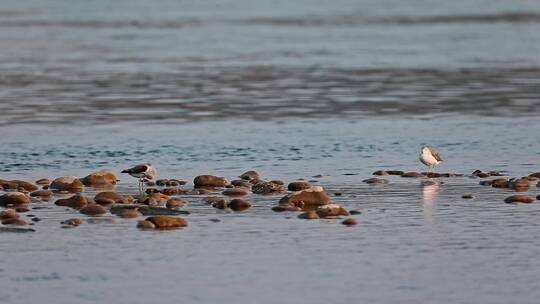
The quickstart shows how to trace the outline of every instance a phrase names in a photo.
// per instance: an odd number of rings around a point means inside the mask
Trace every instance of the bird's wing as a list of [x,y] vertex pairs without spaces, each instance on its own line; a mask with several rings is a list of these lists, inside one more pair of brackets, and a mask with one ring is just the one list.
[[129,169],[123,170],[122,173],[136,173],[134,174],[142,173],[146,172],[148,169],[149,168],[145,165],[138,165]]
[[442,159],[436,150],[432,148],[429,148],[430,151],[433,157],[438,161],[442,161]]

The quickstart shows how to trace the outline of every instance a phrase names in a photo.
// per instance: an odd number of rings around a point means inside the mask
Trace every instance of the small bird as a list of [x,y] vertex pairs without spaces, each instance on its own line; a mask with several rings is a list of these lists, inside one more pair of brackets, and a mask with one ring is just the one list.
[[157,174],[157,171],[153,165],[149,163],[143,163],[145,164],[140,164],[128,169],[121,171],[121,173],[126,173],[130,175],[139,179],[139,189],[142,191],[144,184],[144,180],[146,179],[150,180],[154,180]]
[[422,163],[427,166],[431,170],[437,165],[444,160],[442,160],[442,159],[436,150],[432,148],[426,147],[425,146],[421,148],[420,158],[419,156],[419,158]]

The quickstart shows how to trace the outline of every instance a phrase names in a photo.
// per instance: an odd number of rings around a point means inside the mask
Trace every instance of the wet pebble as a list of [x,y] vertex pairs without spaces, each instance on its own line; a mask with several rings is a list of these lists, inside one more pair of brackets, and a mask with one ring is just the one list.
[[401,177],[410,178],[419,178],[424,177],[421,173],[417,172],[406,172],[401,175]]
[[160,192],[161,193],[165,195],[171,196],[174,195],[178,194],[178,192],[179,192],[177,188],[163,188],[165,189],[161,189]]
[[362,213],[362,211],[360,210],[354,209],[349,211],[350,215],[357,215]]
[[31,197],[35,197],[50,198],[53,194],[51,191],[47,190],[36,190],[38,191],[31,192],[30,195]]
[[187,201],[183,199],[179,198],[171,198],[167,200],[166,204],[166,208],[171,209],[181,208],[182,207],[187,204]]
[[388,180],[380,178],[370,178],[362,181],[363,182],[369,184],[388,184],[389,182]]
[[374,172],[373,171],[372,175],[382,176],[387,175],[389,175],[388,172],[387,172],[383,170],[379,170]]
[[302,211],[302,208],[294,206],[286,205],[280,205],[272,207],[272,211],[277,212],[284,212],[286,211],[291,212],[295,212]]
[[98,204],[90,204],[85,207],[81,209],[80,208],[80,213],[90,216],[100,216],[106,213],[107,211],[104,207]]
[[28,224],[25,220],[18,218],[11,218],[3,220],[0,222],[4,225],[10,225],[19,226],[23,226]]
[[272,182],[270,182],[260,181],[252,186],[252,192],[256,194],[260,194],[264,195],[275,194],[281,193],[285,191],[284,185]]
[[238,188],[233,188],[227,189],[222,192],[223,195],[228,196],[243,196],[248,195],[249,191],[245,188],[241,187],[236,187]]
[[461,197],[464,199],[472,199],[473,197],[474,196],[470,193],[464,193]]
[[237,187],[251,188],[252,184],[249,181],[245,180],[241,179],[243,180],[234,180],[230,183],[234,186]]
[[508,188],[510,185],[510,181],[504,178],[499,178],[491,181],[491,186],[495,188]]
[[83,190],[83,184],[80,180],[80,179],[74,176],[64,176],[56,179],[52,181],[51,185],[50,183],[50,188],[57,191],[78,192],[82,192]]
[[294,206],[302,208],[313,208],[318,206],[325,205],[331,203],[331,199],[322,187],[317,186],[311,188],[291,193],[280,199],[279,205],[285,205]]
[[0,206],[20,206],[30,204],[31,201],[29,196],[21,192],[9,192],[0,196]]
[[161,215],[163,216],[155,216],[149,217],[145,220],[154,224],[155,225],[155,229],[165,230],[176,229],[182,228],[187,226],[188,224],[186,220],[182,218],[169,216],[165,216]]
[[0,220],[4,220],[8,219],[19,218],[20,216],[16,211],[15,209],[6,209],[0,212]]
[[254,170],[250,170],[250,171],[245,172],[239,176],[241,179],[246,180],[259,180],[260,178],[259,174],[255,171]]
[[341,206],[337,204],[330,204],[322,206],[321,206],[316,209],[316,211],[317,215],[321,218],[331,217],[342,216],[346,216],[350,215],[348,211],[346,210]]
[[80,194],[76,194],[68,198],[63,199],[59,199],[54,202],[55,205],[60,206],[69,207],[75,209],[79,209],[83,208],[88,205],[88,199],[84,196]]
[[229,202],[228,206],[231,210],[236,211],[243,211],[251,207],[251,203],[246,200],[240,199],[234,199]]
[[298,191],[311,188],[311,186],[309,182],[301,181],[297,181],[289,183],[287,187],[289,191]]
[[113,172],[105,170],[100,171],[96,172],[90,174],[85,177],[80,179],[82,183],[86,186],[93,187],[113,187],[117,182],[117,178]]
[[298,218],[303,219],[313,220],[314,219],[319,219],[319,217],[316,211],[312,210],[308,210],[310,211],[307,211],[298,215]]
[[76,227],[82,224],[83,222],[83,220],[78,218],[72,218],[61,222],[61,224],[67,226]]
[[156,228],[156,227],[152,222],[147,220],[142,220],[144,221],[138,221],[137,226],[138,229],[147,230],[152,230]]
[[44,178],[37,180],[35,183],[39,185],[46,185],[50,184],[50,183],[49,179],[45,178]]
[[94,199],[95,203],[102,205],[108,205],[113,203],[122,204],[126,204],[130,203],[129,199],[126,197],[118,193],[110,191],[105,191],[99,193],[95,195]]
[[196,188],[205,187],[213,187],[222,188],[226,186],[227,186],[228,182],[227,181],[224,177],[220,177],[211,175],[201,175],[196,177],[195,177],[194,181],[193,181]]
[[525,195],[513,195],[508,197],[504,200],[506,204],[507,203],[525,203],[529,204],[533,202],[533,198],[529,196]]
[[143,215],[141,212],[136,209],[131,209],[125,208],[127,209],[123,209],[116,213],[117,216],[123,218],[134,218],[139,217]]
[[357,220],[352,218],[348,218],[343,221],[342,222],[343,225],[348,226],[354,226],[358,224]]

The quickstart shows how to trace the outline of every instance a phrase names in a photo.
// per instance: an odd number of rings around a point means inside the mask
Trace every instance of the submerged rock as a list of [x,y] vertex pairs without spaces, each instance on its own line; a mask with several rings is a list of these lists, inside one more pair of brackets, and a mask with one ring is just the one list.
[[507,188],[510,186],[510,182],[507,179],[503,178],[499,178],[491,181],[491,186],[495,188]]
[[357,215],[362,213],[362,212],[361,210],[353,209],[355,210],[350,210],[349,213],[351,215]]
[[18,218],[20,217],[16,210],[12,209],[6,209],[0,212],[0,220],[4,220]]
[[209,204],[212,204],[218,202],[223,202],[228,203],[228,199],[224,197],[216,196],[209,196],[211,197],[206,197],[202,200],[205,202]]
[[388,172],[387,172],[383,170],[379,170],[374,172],[373,171],[372,175],[382,176],[387,175],[389,175]]
[[294,206],[284,205],[280,205],[272,207],[272,211],[277,212],[284,212],[286,211],[291,212],[295,212],[302,211],[302,208]]
[[348,226],[354,226],[358,224],[357,220],[352,218],[348,218],[343,221],[342,222],[343,225]]
[[22,219],[18,218],[9,218],[1,221],[2,224],[5,225],[23,226],[28,225],[28,223]]
[[31,200],[30,199],[27,195],[21,192],[9,192],[0,196],[0,206],[6,207],[7,206],[14,206],[16,207],[30,204]]
[[180,208],[187,204],[187,201],[183,199],[179,198],[170,198],[168,201],[167,199],[166,208],[173,209]]
[[523,192],[528,190],[530,186],[529,182],[530,181],[525,178],[519,178],[521,179],[516,179],[509,182],[509,187],[519,192]]
[[298,215],[298,218],[303,219],[313,220],[314,219],[319,219],[319,217],[316,211],[312,210],[308,210],[310,211],[307,211]]
[[179,193],[179,190],[176,188],[163,188],[165,189],[161,189],[159,192],[165,195],[170,196],[175,195]]
[[187,222],[185,219],[177,217],[165,216],[152,216],[154,217],[149,217],[145,220],[154,224],[155,225],[155,229],[166,230],[173,229],[177,229],[185,227],[189,224]]
[[137,228],[144,230],[151,230],[156,228],[156,227],[152,222],[145,220],[141,221],[138,221],[137,226]]
[[346,216],[350,215],[347,210],[345,210],[342,206],[335,204],[329,204],[318,207],[316,210],[317,215],[321,218],[331,217],[342,216]]
[[249,181],[245,180],[235,180],[231,181],[231,184],[236,187],[243,187],[248,189],[251,188],[252,184]]
[[78,218],[73,218],[61,222],[62,225],[73,226],[71,227],[76,227],[82,224],[83,222],[83,220]]
[[298,191],[307,189],[311,188],[311,184],[309,182],[303,181],[296,181],[288,184],[288,187],[287,187],[289,191]]
[[406,172],[401,175],[401,177],[410,178],[420,178],[425,176],[418,172]]
[[20,233],[35,232],[35,230],[31,228],[27,228],[9,227],[0,227],[0,233],[7,232]]
[[386,173],[388,173],[390,175],[398,175],[400,176],[404,174],[404,171],[398,170],[387,170]]
[[80,208],[80,213],[90,216],[100,216],[106,213],[107,211],[104,207],[98,204],[90,204],[85,207],[81,209]]
[[258,181],[260,182],[258,182],[252,186],[252,192],[256,194],[260,194],[264,195],[275,194],[281,193],[285,191],[284,185],[272,182]]
[[279,205],[287,205],[299,207],[303,209],[315,208],[315,207],[323,205],[330,204],[331,200],[330,196],[326,193],[322,187],[316,186],[311,188],[291,193],[282,198],[279,202]]
[[30,195],[32,197],[41,197],[48,198],[52,196],[54,194],[51,191],[47,190],[36,190],[38,191],[31,192]]
[[11,189],[29,191],[34,191],[38,189],[38,186],[35,185],[29,182],[20,180],[13,180],[9,182],[11,183],[9,184],[14,184],[15,187],[13,188],[9,188],[3,187],[6,189]]
[[205,187],[211,187],[224,188],[228,184],[227,180],[223,177],[221,177],[210,175],[201,175],[194,178],[194,184],[196,188]]
[[55,205],[69,207],[75,209],[81,209],[87,206],[88,204],[88,199],[84,196],[80,194],[76,194],[68,198],[60,199],[59,199],[54,202]]
[[131,209],[125,208],[114,214],[118,216],[118,217],[125,218],[134,218],[139,217],[143,215],[141,212],[136,209]]
[[50,185],[50,189],[57,190],[57,191],[78,192],[82,192],[83,190],[83,184],[80,180],[80,179],[74,176],[66,176],[55,179]]
[[504,200],[506,204],[507,203],[525,203],[529,204],[533,202],[533,198],[529,196],[525,195],[513,195],[508,197]]
[[474,196],[470,193],[464,193],[462,196],[463,199],[472,199],[473,197]]
[[260,180],[260,176],[259,175],[256,171],[252,170],[245,172],[239,176],[241,179],[246,180]]
[[231,210],[236,211],[242,211],[247,209],[251,207],[251,203],[245,200],[241,199],[234,199],[229,202],[228,206]]
[[80,178],[81,181],[85,186],[94,187],[115,186],[117,182],[117,178],[114,173],[111,172],[106,170],[102,170],[94,173],[92,173],[81,179]]
[[115,203],[120,204],[126,204],[130,203],[129,199],[126,197],[122,195],[115,192],[110,191],[107,191],[103,192],[97,193],[93,200],[98,204],[103,205],[107,205]]
[[230,188],[223,191],[222,194],[228,196],[244,196],[249,194],[248,190],[244,188],[240,187],[236,187],[238,188]]
[[363,180],[364,183],[371,184],[388,184],[389,182],[388,180],[380,178],[371,178]]

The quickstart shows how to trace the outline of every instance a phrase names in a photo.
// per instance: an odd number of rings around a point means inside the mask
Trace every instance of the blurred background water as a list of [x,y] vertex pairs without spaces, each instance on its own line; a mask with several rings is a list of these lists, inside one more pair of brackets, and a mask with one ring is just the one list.
[[[256,205],[244,214],[224,214],[202,203],[199,197],[189,197],[189,229],[170,233],[140,232],[132,220],[109,219],[70,230],[59,229],[59,221],[78,215],[55,207],[31,211],[42,218],[33,234],[2,234],[0,270],[0,303],[26,303],[47,299],[59,303],[140,303],[174,301],[193,303],[340,303],[351,302],[392,303],[443,302],[536,303],[540,244],[537,204],[513,206],[501,202],[511,191],[480,187],[477,179],[455,178],[435,187],[421,186],[418,180],[391,179],[389,186],[374,188],[360,182],[377,169],[423,170],[416,158],[422,143],[438,147],[445,161],[437,170],[465,173],[478,169],[502,171],[513,177],[539,171],[540,16],[540,1],[343,0],[339,1],[100,1],[0,1],[0,178],[34,179],[72,174],[82,176],[97,169],[119,170],[144,160],[156,164],[161,176],[191,180],[195,175],[209,173],[233,178],[251,168],[270,179],[292,180],[322,174],[317,183],[343,195],[333,199],[348,208],[363,209],[359,225],[349,230],[334,221],[301,222],[294,214],[276,214],[269,210],[280,197],[249,197]],[[135,192],[134,181],[121,175],[118,192]],[[462,201],[463,192],[474,192],[473,201]],[[223,222],[210,223],[215,216]]]

